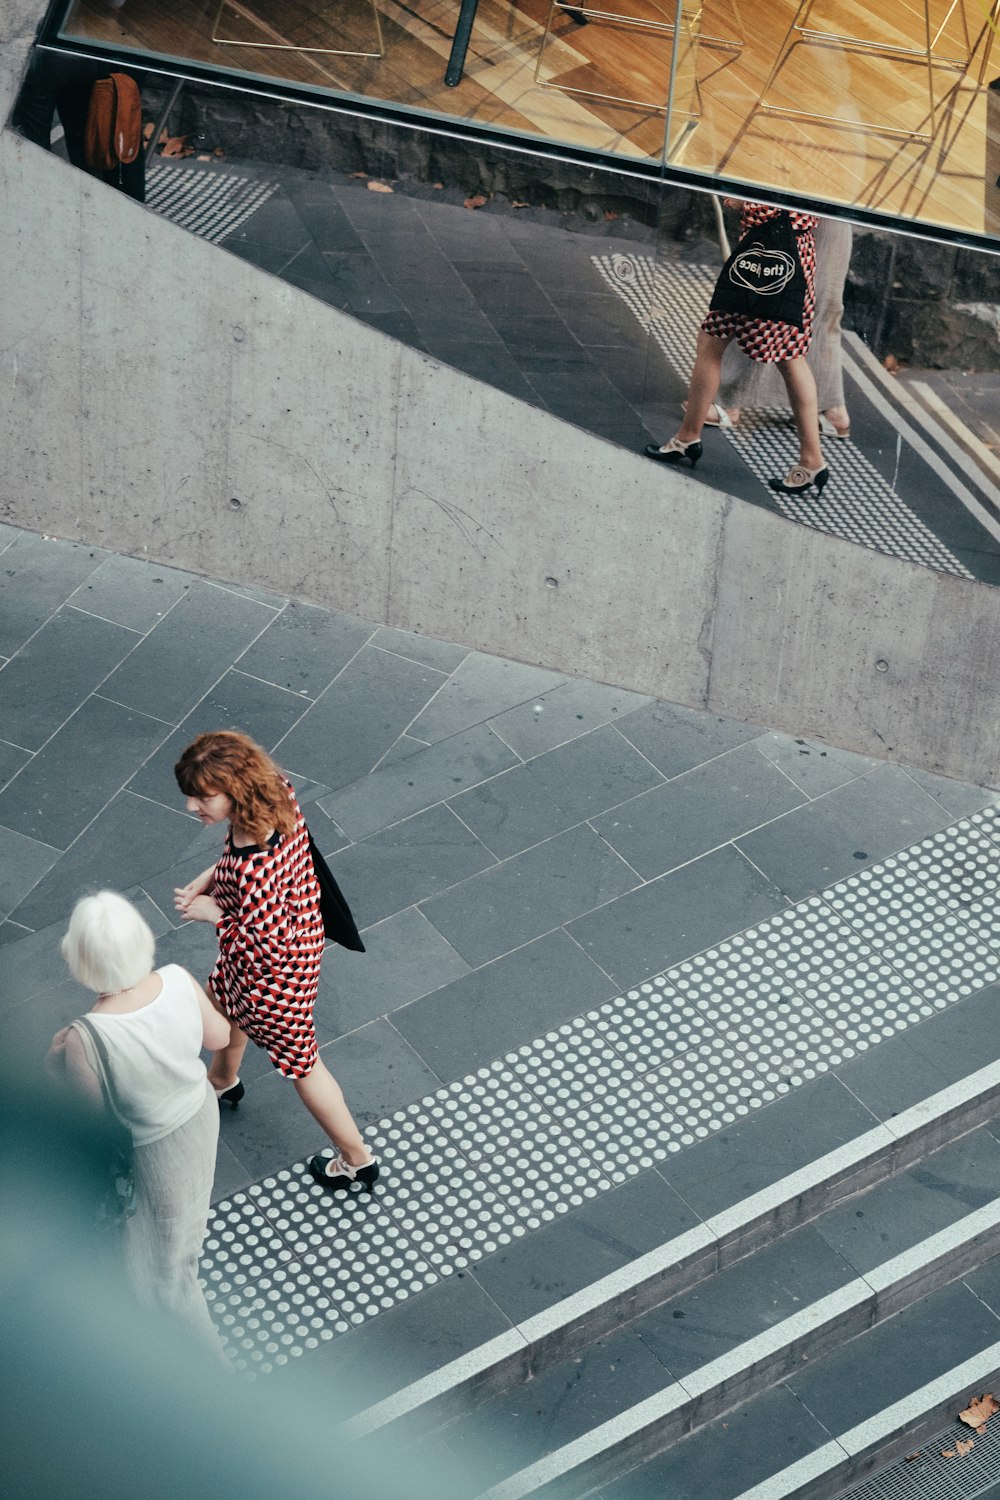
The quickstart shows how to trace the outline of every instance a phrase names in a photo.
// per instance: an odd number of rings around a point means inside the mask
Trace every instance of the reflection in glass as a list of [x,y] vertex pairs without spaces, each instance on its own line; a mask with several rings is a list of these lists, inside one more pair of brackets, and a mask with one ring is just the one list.
[[71,0],[59,34],[158,59],[179,60],[232,75],[289,83],[307,92],[384,102],[422,116],[447,116],[519,138],[535,138],[651,164],[662,162],[761,191],[805,193],[823,201],[978,234],[996,233],[995,194],[988,166],[1000,129],[996,107],[991,127],[987,105],[1000,0],[740,0],[516,0],[422,0],[418,7],[399,0],[159,0],[125,0],[115,9],[94,0]]

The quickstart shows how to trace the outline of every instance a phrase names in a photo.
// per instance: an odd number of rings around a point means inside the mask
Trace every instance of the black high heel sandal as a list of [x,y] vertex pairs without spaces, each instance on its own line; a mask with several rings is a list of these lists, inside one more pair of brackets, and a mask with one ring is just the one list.
[[236,1110],[246,1091],[243,1083],[238,1078],[235,1083],[225,1091],[216,1093],[217,1100],[220,1106],[224,1103],[230,1104],[231,1109]]
[[696,440],[686,444],[675,438],[662,445],[650,443],[645,446],[644,452],[647,457],[659,462],[675,465],[687,460],[693,469],[701,457],[703,450],[701,440]]
[[[333,1158],[317,1155],[309,1160],[308,1166],[313,1178],[330,1191],[348,1191],[356,1184],[370,1193],[380,1175],[378,1160],[374,1159],[363,1166],[353,1167],[341,1157]],[[332,1173],[327,1171],[328,1164],[338,1169]]]
[[818,493],[821,493],[829,478],[829,469],[825,465],[817,469],[809,469],[799,463],[791,468],[783,478],[773,477],[768,481],[770,487],[775,491],[783,494],[794,495],[802,494],[814,484]]

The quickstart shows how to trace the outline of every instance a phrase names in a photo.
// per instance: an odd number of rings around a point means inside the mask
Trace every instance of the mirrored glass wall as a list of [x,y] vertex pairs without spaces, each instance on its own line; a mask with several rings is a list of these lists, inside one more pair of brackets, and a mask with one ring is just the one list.
[[974,236],[1000,237],[1000,51],[996,44],[1000,0],[611,0],[611,7],[551,0],[243,0],[72,0],[52,16],[49,42],[98,46],[168,64],[287,85],[299,92],[379,102],[418,116],[443,117],[522,140],[530,138],[767,191],[796,194],[894,219]]

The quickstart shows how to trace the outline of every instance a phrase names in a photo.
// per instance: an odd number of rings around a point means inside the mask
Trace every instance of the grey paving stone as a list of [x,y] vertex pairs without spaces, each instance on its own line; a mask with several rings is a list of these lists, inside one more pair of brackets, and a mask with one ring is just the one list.
[[29,759],[29,751],[19,746],[10,744],[4,741],[0,741],[0,788],[6,785]]
[[372,641],[373,645],[449,674],[457,668],[469,654],[468,647],[381,625],[376,631]]
[[907,1038],[915,1053],[928,1061],[944,1078],[944,1086],[988,1064],[1000,1056],[1000,1035],[995,1023],[1000,995],[1000,984],[993,983],[955,1003],[942,1013],[912,1030]]
[[403,733],[389,748],[377,763],[376,770],[382,770],[412,756],[419,751],[429,748],[424,743]]
[[93,694],[7,787],[0,794],[0,824],[64,850],[124,784],[134,767],[150,754],[168,731],[163,723]]
[[[156,948],[156,962],[159,967],[169,963],[176,963],[190,971],[201,984],[205,984],[218,956],[218,942],[215,930],[211,924],[200,922],[187,922],[179,928],[172,929],[164,933],[158,938]],[[250,1067],[255,1056],[263,1059],[259,1071],[266,1073],[272,1068],[265,1055],[252,1046],[247,1052]]]
[[233,661],[274,618],[271,608],[231,592],[198,582],[185,594],[103,686],[103,692],[113,700],[176,725],[228,669]]
[[991,1260],[971,1274],[964,1277],[964,1283],[991,1311],[996,1317],[1000,1318],[1000,1256],[994,1256]]
[[[671,1449],[597,1491],[602,1500],[686,1500],[732,1500],[823,1445],[830,1438],[826,1427],[802,1407],[785,1386],[779,1386],[729,1412],[674,1445]],[[573,1489],[557,1490],[558,1500],[569,1500]]]
[[567,925],[567,930],[584,951],[622,987],[660,972],[723,939],[769,917],[786,904],[780,891],[731,846],[726,846],[623,896]]
[[247,1068],[240,1071],[247,1084],[247,1093],[237,1111],[225,1110],[220,1112],[221,1137],[242,1168],[249,1173],[251,1181],[257,1181],[324,1148],[328,1143],[323,1132],[296,1097],[292,1083],[271,1066],[264,1054],[251,1046],[247,1052]]
[[335,947],[328,948],[323,962],[316,1015],[327,1036],[336,1037],[396,1010],[469,972],[469,966],[418,909],[410,908],[364,930],[365,954],[359,954]]
[[360,928],[365,928],[466,878],[494,862],[490,853],[445,805],[438,805],[333,855],[329,862]]
[[305,773],[335,790],[347,785],[371,770],[446,679],[440,672],[367,645],[361,649],[276,749],[279,760],[293,773]]
[[693,1371],[855,1279],[855,1268],[812,1227],[806,1227],[730,1266],[675,1297],[638,1319],[633,1327],[674,1378],[681,1380]]
[[46,622],[0,672],[0,721],[11,740],[32,750],[38,749],[140,641],[137,633],[66,606]]
[[323,1060],[343,1089],[353,1115],[362,1130],[430,1093],[440,1086],[440,1080],[387,1019],[381,1018],[331,1042],[320,1039]]
[[226,1199],[248,1187],[253,1180],[248,1170],[238,1159],[230,1149],[226,1142],[220,1139],[217,1148],[215,1173],[211,1197],[213,1204]]
[[3,578],[3,610],[0,616],[0,655],[12,655],[65,601],[84,580],[98,568],[108,555],[104,550],[80,544],[49,539],[33,533],[20,532],[4,550],[0,572]]
[[377,1317],[323,1346],[310,1360],[312,1379],[329,1380],[337,1395],[337,1412],[343,1418],[374,1403],[407,1384],[430,1373],[509,1329],[510,1325],[491,1300],[470,1275],[460,1272],[400,1304],[389,1317]]
[[392,1016],[397,1028],[442,1080],[453,1081],[608,998],[608,980],[561,931],[550,934],[406,1006]]
[[737,840],[739,848],[792,900],[798,900],[886,856],[947,825],[951,816],[897,767],[886,765]]
[[951,1080],[940,1068],[913,1047],[911,1034],[890,1037],[868,1052],[838,1065],[835,1076],[883,1122],[946,1087]]
[[870,757],[779,733],[772,733],[755,740],[756,747],[810,797],[819,796],[875,769],[880,763]]
[[432,743],[495,716],[500,711],[532,699],[566,680],[563,675],[535,667],[473,652],[457,667],[435,698],[417,717],[409,730],[416,737]]
[[829,1074],[804,1088],[797,1090],[672,1158],[660,1169],[663,1176],[702,1218],[708,1218],[757,1192],[875,1126],[877,1118]]
[[157,869],[146,873],[141,879],[141,886],[148,900],[161,914],[170,927],[182,927],[185,921],[174,908],[174,889],[186,884],[210,865],[221,851],[218,828],[215,830],[217,847],[211,850],[203,849],[193,854],[187,852],[190,841],[190,828],[187,833],[188,842],[183,845],[184,856],[174,863],[162,865]]
[[306,711],[309,703],[296,694],[237,670],[228,670],[216,684],[140,768],[128,785],[133,792],[182,811],[185,803],[173,773],[173,768],[183,751],[200,732],[219,729],[241,730],[270,751]]
[[633,1260],[694,1227],[701,1222],[687,1204],[653,1171],[649,1171],[601,1195],[476,1264],[475,1277],[509,1318],[516,1323],[541,1312]]
[[357,652],[372,637],[375,627],[368,622],[353,616],[321,609],[292,600],[238,659],[239,670],[313,699],[319,696]]
[[61,922],[54,926],[31,934],[0,948],[0,1013],[4,1013],[56,985],[65,981],[67,972],[59,950],[59,945],[65,930],[65,923]]
[[23,937],[29,935],[31,930],[11,921],[5,919],[0,922],[0,946],[18,941]]
[[445,1441],[477,1476],[479,1491],[528,1465],[657,1392],[669,1382],[665,1370],[631,1328],[596,1340],[571,1360],[536,1375],[529,1384],[504,1394],[446,1427]]
[[661,783],[659,776],[612,726],[604,726],[550,751],[450,800],[455,812],[500,859],[512,855]]
[[532,701],[510,709],[489,721],[490,725],[518,755],[525,759],[541,754],[606,723],[613,723],[651,701],[647,696],[580,679],[571,679],[560,686],[538,696]]
[[30,999],[5,1010],[0,1018],[0,1046],[7,1066],[17,1073],[40,1081],[44,1078],[43,1063],[54,1033],[91,1008],[94,996],[68,977],[67,969],[62,965],[61,977],[49,983]]
[[170,863],[190,837],[189,822],[180,810],[173,811],[123,791],[108,804],[49,872],[32,889],[12,915],[35,930],[67,916],[77,898],[104,887],[121,890],[140,883],[154,870]]
[[791,810],[804,802],[804,794],[751,743],[739,747],[666,783],[591,821],[594,827],[644,879],[651,879]]
[[668,703],[657,701],[633,712],[618,724],[621,731],[652,763],[665,777],[673,777],[761,734],[760,728],[737,721]]
[[521,762],[512,750],[485,725],[478,725],[421,750],[418,746],[400,762],[377,769],[368,776],[323,799],[322,808],[350,838],[360,839],[454,795],[460,788],[474,786]]
[[195,575],[151,562],[110,554],[71,595],[69,602],[74,606],[122,626],[144,633],[151,629],[198,580]]
[[847,1431],[997,1341],[1000,1336],[1000,1318],[987,1312],[983,1303],[961,1282],[932,1293],[922,1301],[869,1330],[863,1337],[786,1376],[785,1385],[833,1435]]
[[964,817],[998,801],[998,796],[996,792],[913,768],[907,767],[906,772],[920,787],[937,801],[955,818]]
[[917,1165],[873,1187],[854,1201],[826,1212],[816,1223],[817,1232],[862,1274],[958,1221],[970,1212],[995,1200],[1000,1179],[1000,1142],[982,1128],[932,1154]]
[[[9,916],[28,893],[46,874],[60,857],[58,849],[4,827],[0,827],[0,916]],[[29,927],[42,925],[28,923]]]
[[425,915],[461,955],[473,966],[480,966],[560,925],[565,921],[614,899],[639,883],[633,871],[586,825],[576,826],[451,888],[421,906]]

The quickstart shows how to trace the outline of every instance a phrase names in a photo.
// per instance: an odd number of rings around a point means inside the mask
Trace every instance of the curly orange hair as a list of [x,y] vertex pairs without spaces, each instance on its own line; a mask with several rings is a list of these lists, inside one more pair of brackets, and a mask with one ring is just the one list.
[[232,800],[234,824],[251,836],[256,843],[263,843],[272,830],[288,836],[295,829],[295,815],[286,778],[271,757],[248,736],[237,731],[220,730],[202,733],[187,747],[174,767],[174,775],[184,796],[204,797],[223,793]]

